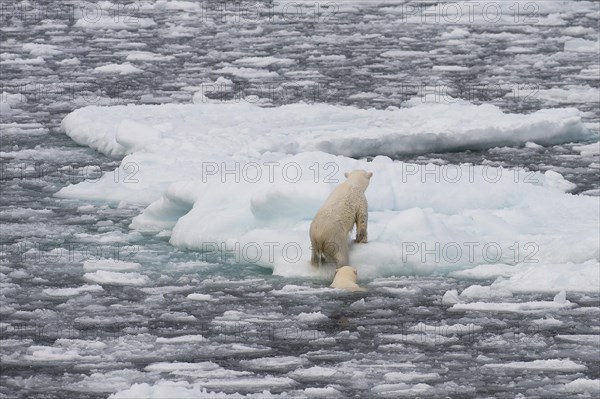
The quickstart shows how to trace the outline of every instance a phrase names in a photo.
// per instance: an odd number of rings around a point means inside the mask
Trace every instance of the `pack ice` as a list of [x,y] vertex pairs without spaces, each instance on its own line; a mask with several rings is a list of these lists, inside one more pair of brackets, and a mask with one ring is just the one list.
[[[65,132],[76,141],[111,156],[123,157],[120,167],[97,180],[64,187],[57,196],[95,201],[126,201],[147,207],[130,225],[133,230],[168,235],[173,246],[212,253],[220,252],[237,262],[259,264],[282,276],[317,276],[310,266],[308,228],[313,215],[348,170],[361,169],[375,172],[366,194],[369,204],[369,243],[352,245],[349,258],[361,277],[464,270],[487,264],[519,265],[518,271],[536,276],[548,266],[554,279],[577,282],[560,289],[598,289],[598,198],[568,194],[574,186],[555,171],[543,173],[486,166],[406,163],[390,159],[396,155],[523,145],[528,142],[549,145],[594,138],[581,121],[581,112],[573,108],[545,109],[529,114],[507,114],[494,105],[475,105],[461,100],[451,103],[428,103],[418,99],[409,101],[406,108],[368,109],[322,104],[295,104],[266,108],[247,103],[206,103],[202,97],[198,104],[86,107],[72,112],[62,121]],[[564,263],[569,280],[556,273]],[[519,280],[521,290],[527,280]]]

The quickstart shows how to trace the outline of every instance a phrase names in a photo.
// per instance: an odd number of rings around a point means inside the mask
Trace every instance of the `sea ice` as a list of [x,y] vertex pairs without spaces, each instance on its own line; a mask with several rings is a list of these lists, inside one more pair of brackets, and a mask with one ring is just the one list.
[[[493,105],[475,105],[459,100],[453,103],[427,103],[418,98],[407,102],[408,108],[381,110],[319,104],[293,104],[268,109],[242,102],[183,105],[86,107],[70,113],[62,123],[71,138],[111,156],[125,156],[116,172],[106,174],[99,180],[64,187],[57,196],[103,201],[123,201],[145,205],[146,209],[132,221],[131,229],[169,236],[173,245],[240,263],[251,263],[270,268],[277,275],[330,278],[325,269],[315,272],[309,265],[310,254],[308,228],[313,215],[347,170],[364,169],[375,172],[366,193],[369,204],[369,243],[351,245],[350,259],[362,278],[390,275],[460,270],[455,276],[468,276],[470,268],[485,264],[528,265],[539,273],[570,262],[564,269],[572,278],[560,278],[560,266],[556,267],[556,278],[567,291],[578,284],[583,291],[597,289],[598,279],[587,278],[598,258],[597,227],[600,222],[600,211],[595,198],[564,194],[575,187],[556,171],[537,172],[466,164],[415,164],[400,162],[381,155],[371,159],[349,159],[381,154],[393,155],[463,148],[486,148],[501,145],[521,145],[533,141],[539,145],[569,142],[595,136],[581,123],[581,113],[575,109],[540,110],[532,114],[506,114]],[[525,277],[514,277],[516,289],[525,289],[533,283]],[[485,275],[504,275],[496,271],[481,269]],[[290,285],[276,293],[286,295]]]
[[83,275],[84,280],[100,284],[113,285],[125,285],[140,286],[149,285],[150,281],[149,277],[138,273],[122,273],[103,270],[99,270],[93,273],[86,273]]
[[496,364],[484,364],[483,367],[487,367],[501,369],[539,370],[559,371],[568,372],[586,371],[587,367],[586,366],[572,361],[568,359],[550,359],[546,360],[540,360],[517,362],[511,362]]
[[120,64],[116,64],[112,63],[94,68],[93,72],[102,73],[115,73],[123,75],[127,74],[144,72],[142,70],[136,67],[129,63]]

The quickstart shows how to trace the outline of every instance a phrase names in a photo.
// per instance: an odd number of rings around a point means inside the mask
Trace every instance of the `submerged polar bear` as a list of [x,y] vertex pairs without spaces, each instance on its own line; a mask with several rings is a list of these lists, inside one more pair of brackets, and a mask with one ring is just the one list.
[[355,170],[349,173],[344,173],[347,180],[340,184],[329,196],[325,203],[314,217],[310,227],[310,237],[312,249],[311,262],[313,266],[320,266],[323,258],[336,261],[336,269],[349,264],[348,253],[348,234],[356,223],[356,243],[367,243],[368,206],[365,193],[373,173],[362,170]]
[[334,288],[343,289],[350,291],[367,291],[361,287],[356,284],[357,278],[357,271],[354,267],[350,266],[343,266],[337,270],[334,279],[330,287]]

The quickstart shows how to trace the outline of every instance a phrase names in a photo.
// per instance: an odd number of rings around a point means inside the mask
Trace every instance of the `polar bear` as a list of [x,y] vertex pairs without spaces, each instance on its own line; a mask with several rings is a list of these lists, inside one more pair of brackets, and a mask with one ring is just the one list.
[[350,266],[344,266],[337,269],[334,279],[330,287],[335,288],[343,289],[351,291],[367,291],[361,287],[356,284],[357,276],[357,271],[354,267]]
[[373,173],[362,170],[355,170],[349,173],[345,173],[346,180],[337,187],[329,196],[324,204],[315,215],[310,226],[310,236],[312,251],[311,264],[315,267],[320,266],[323,259],[336,261],[336,269],[349,264],[348,250],[348,235],[356,223],[356,243],[367,243],[368,206],[365,193]]

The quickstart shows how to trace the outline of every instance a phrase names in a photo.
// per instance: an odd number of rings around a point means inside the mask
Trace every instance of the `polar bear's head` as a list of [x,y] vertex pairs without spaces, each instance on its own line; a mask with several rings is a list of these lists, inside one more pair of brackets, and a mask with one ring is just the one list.
[[334,279],[330,287],[334,288],[343,289],[351,291],[366,291],[356,284],[357,278],[357,271],[354,267],[350,266],[344,266],[337,269]]
[[344,175],[351,183],[360,187],[364,190],[367,188],[371,177],[373,176],[373,172],[368,172],[364,170],[357,169],[351,172],[346,172]]
[[357,277],[357,269],[351,266],[342,266],[336,270],[336,276],[334,276],[340,280],[350,281],[354,283],[356,283]]

